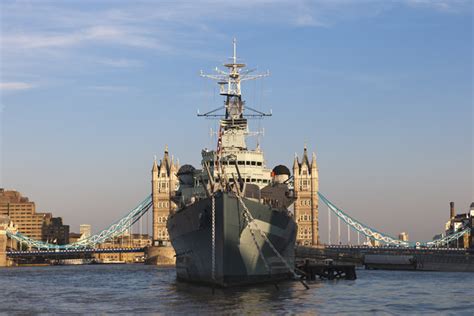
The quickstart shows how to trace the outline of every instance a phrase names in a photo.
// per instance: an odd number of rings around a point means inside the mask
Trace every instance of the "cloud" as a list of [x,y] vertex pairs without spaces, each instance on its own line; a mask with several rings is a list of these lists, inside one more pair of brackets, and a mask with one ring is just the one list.
[[[209,58],[210,54],[204,43],[217,39],[229,38],[228,30],[236,24],[244,24],[252,26],[281,26],[306,28],[319,27],[331,27],[342,21],[367,19],[386,13],[398,6],[415,9],[436,10],[447,14],[464,11],[470,12],[469,1],[453,0],[401,0],[397,1],[353,0],[253,0],[227,1],[206,0],[198,1],[178,0],[173,2],[161,1],[139,1],[135,2],[121,1],[105,2],[94,6],[91,1],[84,1],[79,4],[60,1],[37,2],[33,1],[5,1],[0,3],[1,15],[0,40],[1,54],[0,73],[17,74],[33,73],[44,80],[54,78],[54,71],[60,71],[59,76],[64,76],[66,66],[69,72],[96,72],[99,66],[121,68],[143,67],[143,62],[122,57],[130,56],[129,49],[149,54],[178,54],[191,55],[195,58]],[[23,74],[17,80],[24,81],[29,80]],[[15,90],[26,90],[27,86],[20,86]]]
[[472,8],[472,1],[464,0],[405,0],[406,5],[417,8],[433,9],[434,10],[446,13],[452,13],[471,12]]
[[157,49],[161,49],[159,43],[154,37],[141,35],[141,29],[137,28],[132,28],[113,26],[98,25],[95,26],[70,32],[65,31],[61,33],[43,32],[33,31],[1,36],[0,42],[5,49],[13,50],[24,49],[59,48],[63,48],[91,43],[97,45],[116,44],[126,46],[131,46]]
[[324,27],[328,26],[328,24],[321,21],[316,20],[315,17],[310,14],[302,14],[297,16],[295,19],[295,24],[296,26],[309,27]]
[[33,84],[22,82],[1,82],[0,85],[0,90],[4,91],[17,90],[27,90],[33,88],[34,86]]
[[126,86],[122,86],[104,85],[98,85],[94,86],[91,86],[87,88],[98,91],[107,92],[120,92],[129,91],[130,89],[130,87]]
[[95,60],[97,63],[113,67],[121,68],[134,67],[141,67],[143,66],[143,62],[135,59],[119,58],[113,59],[115,58],[100,58]]
[[242,0],[237,2],[227,1],[204,0],[197,2],[188,1],[160,2],[141,2],[131,5],[127,2],[117,2],[113,7],[101,6],[92,9],[86,2],[82,7],[60,2],[51,2],[47,5],[38,5],[33,2],[17,2],[2,4],[3,10],[10,15],[3,14],[0,43],[7,52],[20,49],[47,48],[65,48],[81,45],[116,45],[148,49],[173,51],[173,47],[181,40],[195,40],[211,32],[220,32],[208,26],[215,22],[232,22],[260,24],[284,24],[300,27],[326,27],[345,19],[363,18],[381,14],[398,5],[452,12],[469,9],[469,1],[457,0],[416,0],[384,1],[362,0],[358,1],[340,0],[316,0],[312,1],[298,0]]

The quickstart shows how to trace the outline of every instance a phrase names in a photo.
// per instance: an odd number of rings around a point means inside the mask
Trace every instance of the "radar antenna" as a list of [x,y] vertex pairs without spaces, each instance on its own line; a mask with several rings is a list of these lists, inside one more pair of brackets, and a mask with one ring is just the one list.
[[[217,108],[203,114],[198,113],[198,116],[229,119],[240,119],[245,117],[252,118],[268,116],[273,115],[270,113],[265,113],[254,109],[245,105],[245,102],[241,100],[241,82],[243,81],[254,80],[266,77],[270,75],[269,71],[259,74],[252,74],[256,69],[243,69],[247,66],[244,63],[238,62],[237,53],[237,42],[235,38],[233,40],[233,55],[230,60],[233,62],[222,64],[228,70],[222,70],[216,67],[215,70],[216,74],[205,74],[201,69],[200,76],[202,77],[211,79],[217,81],[220,87],[220,95],[226,96],[225,106]],[[225,114],[216,113],[221,109],[225,109]],[[246,109],[253,113],[244,114],[245,109]]]

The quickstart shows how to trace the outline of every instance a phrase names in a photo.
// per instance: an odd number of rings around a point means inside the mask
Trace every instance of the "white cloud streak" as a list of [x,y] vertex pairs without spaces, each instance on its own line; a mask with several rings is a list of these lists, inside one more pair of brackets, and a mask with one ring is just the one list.
[[130,87],[126,86],[121,86],[103,85],[98,85],[94,86],[90,86],[89,89],[90,89],[103,92],[122,92],[129,91],[130,89]]
[[358,1],[342,0],[316,0],[312,1],[298,0],[257,0],[225,1],[206,0],[202,1],[184,1],[162,2],[142,1],[131,4],[127,2],[110,2],[113,6],[96,9],[87,8],[89,1],[83,1],[84,7],[79,8],[58,1],[48,5],[20,1],[1,5],[4,19],[1,30],[0,43],[6,52],[24,49],[67,48],[83,45],[114,45],[159,50],[172,51],[176,41],[183,37],[191,38],[200,33],[219,32],[209,27],[209,21],[234,22],[260,24],[283,24],[300,27],[326,27],[345,19],[363,18],[377,15],[398,5],[439,10],[447,12],[454,12],[469,9],[469,1],[455,0],[417,0],[385,1],[363,0]]
[[431,9],[442,12],[447,13],[458,13],[470,10],[472,10],[472,1],[466,0],[405,0],[404,3],[410,7],[419,8]]
[[26,90],[30,89],[34,87],[34,85],[29,83],[23,82],[1,82],[0,85],[0,90],[3,91],[11,91]]
[[115,58],[100,58],[95,60],[98,64],[100,64],[112,67],[123,68],[137,67],[141,67],[143,66],[143,62],[135,59],[121,58],[113,59]]
[[[207,0],[199,1],[179,0],[170,2],[148,1],[127,2],[123,1],[105,1],[99,5],[95,2],[85,0],[78,3],[55,1],[42,2],[26,1],[0,2],[0,16],[2,23],[0,29],[0,56],[2,60],[0,70],[4,76],[13,76],[30,71],[27,65],[42,68],[42,78],[45,72],[44,65],[48,65],[48,77],[52,66],[64,61],[72,65],[71,60],[82,60],[82,65],[110,67],[121,68],[142,67],[144,62],[137,60],[132,60],[120,55],[123,49],[132,49],[161,54],[166,53],[191,54],[195,57],[207,55],[205,51],[195,49],[211,38],[223,38],[229,36],[216,27],[220,23],[245,23],[251,25],[285,25],[289,27],[330,27],[340,21],[369,18],[379,15],[397,6],[435,10],[450,13],[470,10],[469,1],[453,0],[389,0],[385,1],[365,0],[356,1],[344,0],[257,0],[225,1]],[[27,85],[16,85],[16,90],[24,90],[32,87]],[[27,79],[20,76],[18,80],[23,81]],[[9,89],[15,89],[13,84]],[[101,55],[97,57],[97,50]]]

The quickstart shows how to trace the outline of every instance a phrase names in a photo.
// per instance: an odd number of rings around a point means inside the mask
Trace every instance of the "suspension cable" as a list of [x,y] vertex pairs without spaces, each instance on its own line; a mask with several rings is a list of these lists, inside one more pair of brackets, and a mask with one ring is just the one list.
[[347,234],[348,236],[347,239],[349,245],[351,241],[350,230],[350,225],[347,225]]
[[341,225],[340,221],[340,217],[338,217],[338,228],[337,226],[338,230],[337,228],[338,236],[338,244],[341,244],[341,236],[340,225]]
[[328,205],[328,243],[330,246],[331,242],[331,211]]

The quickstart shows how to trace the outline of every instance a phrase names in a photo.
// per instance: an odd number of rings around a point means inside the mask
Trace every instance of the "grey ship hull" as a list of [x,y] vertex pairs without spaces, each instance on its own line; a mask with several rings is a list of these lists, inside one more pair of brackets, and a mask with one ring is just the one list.
[[[186,281],[203,283],[225,287],[234,285],[249,284],[286,279],[290,278],[291,274],[286,266],[278,257],[257,231],[256,240],[259,245],[270,268],[270,273],[261,257],[253,239],[248,226],[243,217],[243,209],[237,198],[231,193],[217,193],[215,200],[216,221],[215,238],[215,279],[212,278],[212,244],[211,217],[212,203],[210,198],[206,198],[180,210],[169,217],[167,226],[171,241],[176,253],[176,263],[177,279]],[[296,233],[296,225],[292,217],[285,211],[272,210],[267,206],[248,199],[244,199],[245,204],[255,219],[259,228],[266,233],[271,242],[292,268],[294,265],[294,252]]]

